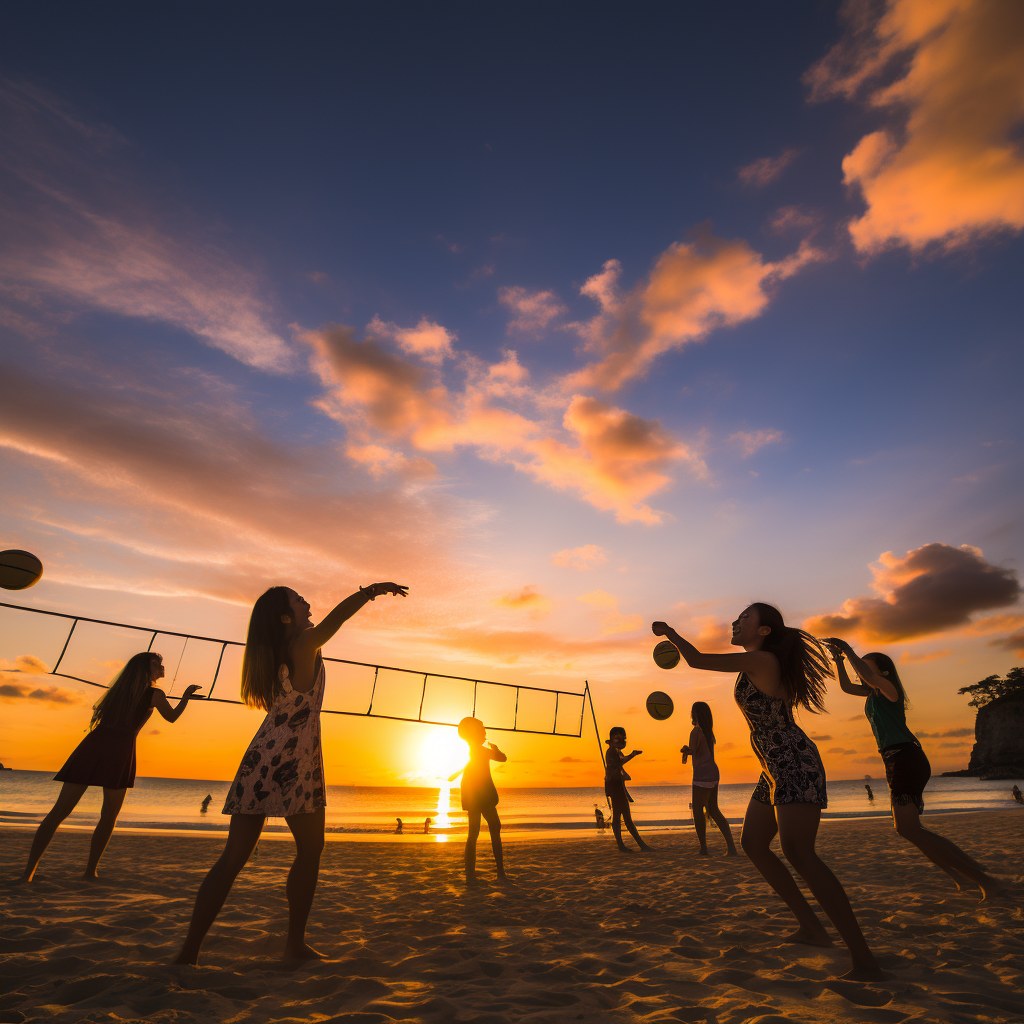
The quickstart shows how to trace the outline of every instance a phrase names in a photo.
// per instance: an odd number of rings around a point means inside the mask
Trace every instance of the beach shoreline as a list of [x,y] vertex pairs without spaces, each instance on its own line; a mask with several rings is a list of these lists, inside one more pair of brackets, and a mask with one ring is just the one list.
[[700,859],[692,832],[650,833],[654,855],[618,855],[611,840],[531,836],[507,849],[508,870],[518,883],[509,891],[493,886],[493,864],[485,842],[480,848],[481,891],[467,892],[462,881],[461,841],[327,843],[309,930],[309,939],[329,959],[292,968],[279,963],[286,912],[284,884],[291,844],[268,843],[244,870],[208,939],[199,969],[168,966],[184,934],[196,889],[217,851],[202,835],[114,833],[96,885],[79,880],[88,843],[87,830],[59,831],[30,886],[13,885],[30,841],[30,829],[6,829],[0,855],[8,925],[2,942],[0,1021],[231,1021],[241,1024],[303,1020],[379,1024],[395,1020],[487,1024],[577,1021],[764,1021],[1020,1021],[1024,1015],[1024,950],[1020,852],[1024,818],[1010,810],[928,815],[925,820],[1015,884],[1015,893],[986,904],[955,886],[881,821],[834,819],[821,829],[818,849],[843,882],[888,978],[868,985],[840,980],[849,963],[841,946],[824,949],[783,944],[792,919],[744,856],[726,860],[720,836],[708,834],[712,857]]

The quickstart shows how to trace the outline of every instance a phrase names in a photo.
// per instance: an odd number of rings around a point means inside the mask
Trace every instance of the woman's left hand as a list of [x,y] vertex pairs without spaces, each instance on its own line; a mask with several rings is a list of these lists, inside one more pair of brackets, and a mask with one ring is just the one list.
[[191,698],[195,693],[203,688],[201,685],[193,684],[187,687],[182,696],[186,699]]
[[655,621],[652,625],[652,632],[658,636],[664,636],[670,631],[670,627],[664,621]]
[[407,596],[408,590],[408,585],[401,585],[391,582],[374,583],[369,589],[373,592],[374,596],[389,594],[396,596]]

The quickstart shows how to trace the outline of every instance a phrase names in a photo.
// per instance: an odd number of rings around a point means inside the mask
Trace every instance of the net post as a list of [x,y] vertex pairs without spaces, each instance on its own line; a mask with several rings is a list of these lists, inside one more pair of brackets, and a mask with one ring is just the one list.
[[425,691],[429,674],[424,673],[423,686],[421,692],[421,698],[417,720],[422,721],[422,714],[425,697]]
[[79,620],[75,618],[70,629],[61,652],[50,674],[56,674],[57,671],[65,654],[76,626]]
[[555,735],[557,731],[558,715],[558,708],[559,704],[560,692],[556,690],[556,700],[552,732],[552,735]]
[[476,718],[477,697],[479,681],[474,681],[473,704],[472,717]]
[[368,709],[366,714],[369,715],[372,713],[372,707],[375,694],[375,690],[379,672],[379,666],[374,666],[375,670],[374,677]]
[[226,650],[227,643],[225,640],[222,645],[210,691],[206,698],[208,699],[212,697],[215,687],[219,677],[219,673],[222,663],[223,656]]
[[516,692],[516,700],[514,714],[513,727],[514,731],[517,727],[518,709],[520,689],[517,685]]
[[[603,748],[601,744],[601,740],[591,693],[589,689],[589,682],[585,680],[585,690],[584,692],[586,700],[589,700],[595,732],[595,736],[598,744],[599,753],[603,767],[607,767]],[[582,722],[581,724],[581,732],[582,730]]]

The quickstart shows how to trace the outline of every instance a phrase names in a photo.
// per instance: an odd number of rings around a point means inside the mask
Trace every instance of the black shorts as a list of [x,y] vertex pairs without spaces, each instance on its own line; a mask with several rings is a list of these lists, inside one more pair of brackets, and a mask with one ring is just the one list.
[[931,776],[930,764],[919,743],[907,742],[887,748],[881,752],[886,771],[886,777],[893,805],[914,804],[920,814],[924,811],[923,791]]

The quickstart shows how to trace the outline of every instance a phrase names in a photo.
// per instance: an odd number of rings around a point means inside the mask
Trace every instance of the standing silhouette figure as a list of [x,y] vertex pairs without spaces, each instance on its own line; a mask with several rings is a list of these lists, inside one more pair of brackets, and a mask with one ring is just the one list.
[[618,849],[622,852],[633,853],[623,842],[621,834],[622,821],[641,851],[646,851],[652,848],[642,840],[632,818],[630,806],[633,800],[625,786],[625,782],[631,780],[623,766],[637,756],[642,755],[642,750],[633,750],[629,755],[622,755],[627,739],[624,727],[612,727],[609,732],[609,738],[605,741],[609,748],[606,755],[605,772],[605,795],[611,801],[612,815],[612,829]]
[[830,661],[818,642],[805,632],[785,625],[782,615],[774,606],[758,602],[745,608],[733,623],[731,643],[744,649],[742,654],[703,654],[664,622],[654,622],[652,632],[670,639],[691,668],[739,673],[733,694],[750,728],[751,745],[763,770],[747,808],[741,836],[743,850],[796,917],[799,928],[786,940],[826,947],[832,941],[786,867],[769,846],[778,834],[784,856],[807,884],[813,896],[835,926],[851,954],[852,968],[846,977],[861,980],[877,979],[882,973],[865,940],[842,885],[814,849],[822,810],[827,804],[825,771],[817,748],[796,723],[792,711],[798,705],[812,711],[823,711],[824,681],[830,674]]
[[305,930],[318,879],[320,859],[324,844],[326,799],[320,733],[320,712],[325,686],[325,671],[320,649],[348,619],[378,595],[406,595],[408,588],[392,583],[378,583],[361,589],[337,605],[317,626],[310,621],[310,605],[292,589],[281,586],[271,588],[258,599],[251,614],[242,666],[241,695],[246,704],[267,711],[266,718],[248,747],[227,796],[223,812],[231,816],[226,847],[199,888],[188,933],[175,963],[197,964],[202,940],[225,902],[234,880],[254,852],[267,816],[283,816],[296,842],[296,857],[289,872],[286,887],[290,915],[284,958],[295,961],[321,957],[305,940]]
[[165,675],[161,655],[143,651],[130,659],[94,707],[89,732],[54,778],[64,784],[53,807],[40,824],[33,839],[28,860],[20,881],[31,881],[41,858],[57,829],[74,809],[90,785],[103,787],[103,801],[99,821],[93,833],[84,879],[96,880],[99,861],[109,841],[128,788],[133,788],[136,776],[136,738],[155,709],[167,721],[173,723],[181,716],[193,694],[202,687],[193,685],[187,688],[176,706],[172,709],[163,691],[151,685]]
[[486,732],[483,722],[473,717],[465,717],[458,725],[458,734],[469,746],[469,759],[466,765],[449,777],[449,783],[462,774],[461,793],[461,806],[467,813],[468,827],[465,851],[465,871],[467,887],[474,887],[478,884],[476,874],[476,848],[482,818],[487,821],[498,880],[503,883],[508,881],[504,868],[500,818],[497,812],[499,798],[490,773],[490,761],[505,762],[508,757],[492,742],[485,746]]
[[691,804],[695,831],[699,843],[701,856],[708,856],[706,837],[706,822],[708,818],[715,822],[726,841],[728,856],[738,856],[729,822],[718,807],[718,793],[720,773],[714,758],[715,739],[713,729],[713,715],[707,702],[694,702],[691,711],[691,722],[693,726],[688,742],[681,750],[684,765],[689,757],[693,757],[692,798]]

